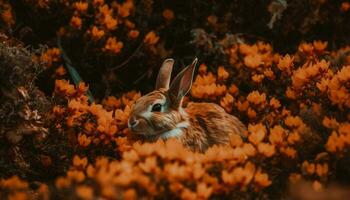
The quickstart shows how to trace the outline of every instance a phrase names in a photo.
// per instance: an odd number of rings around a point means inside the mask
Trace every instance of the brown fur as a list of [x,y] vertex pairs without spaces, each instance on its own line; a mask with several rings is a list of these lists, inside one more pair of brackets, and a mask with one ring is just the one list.
[[[186,113],[180,113],[178,109],[173,109],[170,105],[165,113],[153,113],[151,119],[145,119],[145,123],[141,126],[139,128],[142,140],[147,141],[154,141],[160,138],[161,133],[175,129],[176,125],[182,122],[189,122],[188,128],[182,128],[182,136],[177,137],[184,145],[189,147],[193,150],[203,152],[209,147],[216,144],[229,144],[230,134],[237,134],[244,137],[246,127],[235,117],[225,112],[225,110],[216,104],[212,103],[189,103],[183,111]],[[139,99],[133,107],[131,115],[135,115],[135,113],[141,113],[144,111],[145,105],[149,105],[156,100],[163,99],[169,101],[165,91],[154,91]],[[138,134],[136,130],[134,134]]]
[[[184,145],[195,151],[203,152],[209,147],[216,144],[229,144],[230,140],[230,135],[235,134],[245,136],[246,128],[236,117],[226,113],[224,109],[217,105],[212,103],[191,103],[183,110],[182,103],[183,97],[190,89],[192,82],[195,67],[197,60],[195,59],[191,65],[180,72],[169,87],[169,82],[173,63],[173,59],[167,59],[163,64],[157,79],[157,87],[161,87],[137,100],[132,108],[128,124],[130,129],[133,134],[138,136],[145,141],[154,141],[161,138],[166,139],[171,137],[175,137],[181,141]],[[161,111],[151,111],[152,106],[157,103],[161,103]],[[133,122],[137,122],[132,126]]]
[[181,141],[188,146],[190,146],[193,150],[202,151],[206,150],[209,147],[216,144],[229,144],[230,140],[230,134],[236,134],[240,135],[244,137],[246,128],[237,118],[225,112],[224,109],[217,105],[212,103],[190,103],[185,110],[188,114],[190,123],[190,127],[184,131],[184,137],[180,137]]

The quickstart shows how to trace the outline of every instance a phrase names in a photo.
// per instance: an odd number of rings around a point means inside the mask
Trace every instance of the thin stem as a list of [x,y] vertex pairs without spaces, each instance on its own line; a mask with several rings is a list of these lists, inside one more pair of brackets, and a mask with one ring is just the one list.
[[110,71],[118,70],[119,69],[126,65],[136,54],[143,46],[143,43],[141,43],[132,54],[132,55],[125,60],[125,61],[118,65],[112,68],[108,69]]

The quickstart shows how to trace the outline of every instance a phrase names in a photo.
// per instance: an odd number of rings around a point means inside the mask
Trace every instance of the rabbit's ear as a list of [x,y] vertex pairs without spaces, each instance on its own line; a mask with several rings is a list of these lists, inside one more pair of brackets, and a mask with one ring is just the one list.
[[195,69],[196,64],[198,59],[196,58],[195,58],[191,65],[182,70],[175,78],[171,84],[168,92],[171,103],[171,105],[177,108],[181,105],[183,97],[188,93],[192,85],[192,81]]
[[158,74],[156,84],[156,88],[157,90],[161,88],[165,88],[167,90],[169,87],[170,80],[171,76],[172,68],[173,68],[174,60],[172,59],[166,59],[163,63]]

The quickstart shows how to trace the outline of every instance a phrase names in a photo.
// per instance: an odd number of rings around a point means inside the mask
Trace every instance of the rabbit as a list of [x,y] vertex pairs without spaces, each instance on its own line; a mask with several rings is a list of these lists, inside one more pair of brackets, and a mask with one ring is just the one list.
[[203,152],[209,147],[213,145],[224,144],[230,144],[230,135],[235,133],[245,138],[246,130],[245,125],[237,118],[225,112],[223,108],[216,104],[212,103],[188,103],[187,108],[182,107],[183,98],[189,91],[191,87],[196,64],[198,59],[196,57],[191,65],[182,70],[174,79],[169,86],[174,59],[166,59],[163,63],[158,74],[156,82],[156,89],[136,100],[131,109],[128,121],[128,127],[132,135],[144,141],[154,141],[158,139],[164,139],[175,138],[182,142],[184,146],[188,147],[194,151]]

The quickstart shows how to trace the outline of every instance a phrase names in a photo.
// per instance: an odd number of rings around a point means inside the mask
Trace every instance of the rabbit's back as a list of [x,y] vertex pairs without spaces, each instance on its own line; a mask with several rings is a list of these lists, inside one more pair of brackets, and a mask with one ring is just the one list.
[[189,103],[185,109],[188,116],[188,120],[190,125],[186,132],[185,137],[183,137],[183,142],[196,150],[202,151],[213,145],[218,144],[228,144],[230,140],[229,139],[230,134],[236,134],[244,136],[246,129],[242,122],[232,115],[226,113],[224,109],[216,104],[210,103]]

